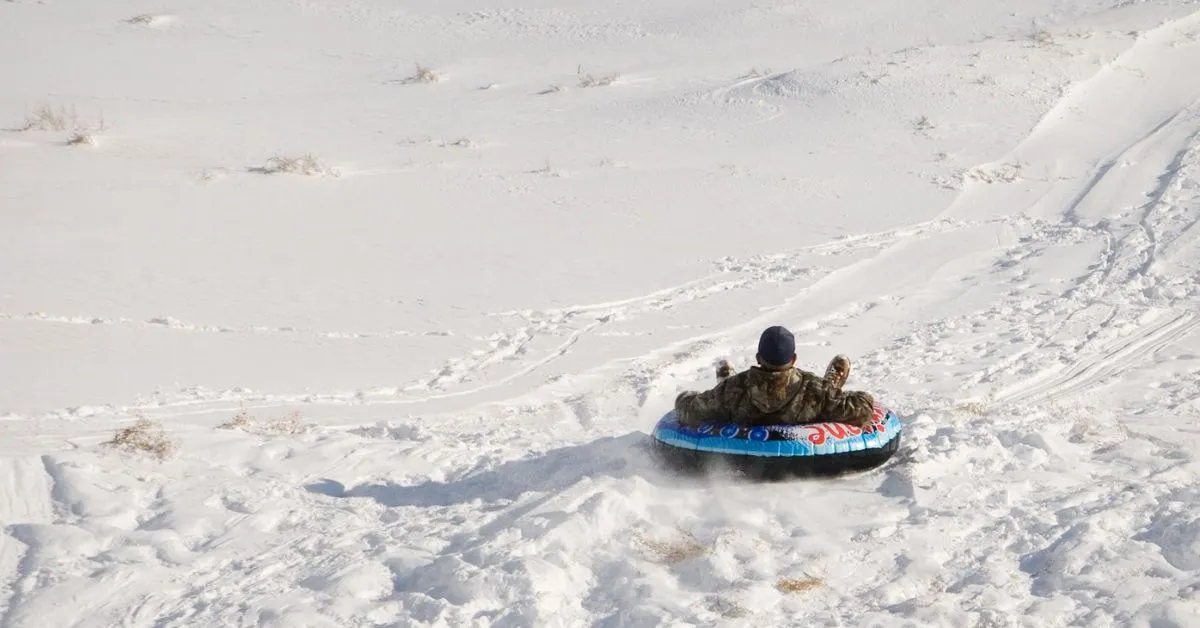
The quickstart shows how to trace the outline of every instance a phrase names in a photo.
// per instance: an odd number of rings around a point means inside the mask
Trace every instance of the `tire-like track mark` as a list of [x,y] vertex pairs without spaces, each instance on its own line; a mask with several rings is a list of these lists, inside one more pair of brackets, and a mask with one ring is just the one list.
[[1077,358],[1073,363],[1058,374],[1028,382],[1023,382],[1000,391],[996,396],[996,400],[1032,403],[1042,400],[1084,392],[1098,384],[1102,385],[1121,371],[1137,365],[1164,347],[1174,344],[1200,329],[1200,316],[1190,312],[1185,312],[1141,329],[1132,337],[1095,349],[1088,354]]

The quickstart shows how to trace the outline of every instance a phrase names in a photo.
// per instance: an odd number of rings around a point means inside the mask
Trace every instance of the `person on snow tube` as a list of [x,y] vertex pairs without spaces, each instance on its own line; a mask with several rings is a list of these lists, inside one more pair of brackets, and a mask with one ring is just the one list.
[[824,377],[796,368],[795,343],[793,333],[781,326],[773,326],[761,333],[756,359],[758,366],[737,374],[727,360],[722,360],[717,367],[717,377],[722,380],[712,389],[702,392],[686,391],[679,394],[674,403],[681,425],[695,427],[708,422],[727,422],[747,426],[836,422],[862,427],[873,420],[875,404],[872,396],[865,392],[842,392],[842,387],[850,373],[850,361],[845,355],[838,355],[830,362]]

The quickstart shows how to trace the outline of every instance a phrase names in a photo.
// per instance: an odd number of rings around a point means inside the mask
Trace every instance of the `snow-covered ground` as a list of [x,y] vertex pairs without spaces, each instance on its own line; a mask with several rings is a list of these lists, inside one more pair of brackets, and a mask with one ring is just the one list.
[[[775,625],[926,626],[1200,626],[1200,3],[1194,0],[830,1],[536,0],[502,8],[476,0],[177,1],[9,0],[0,4],[0,594],[0,627]],[[850,388],[869,390],[905,419],[904,449],[884,468],[843,479],[763,485],[675,478],[653,466],[646,435],[680,389],[708,387],[716,357],[748,366],[759,330],[777,323],[796,331],[802,365],[817,371],[838,351],[855,359]],[[176,448],[163,460],[103,444],[141,417],[160,423]],[[276,171],[309,154],[309,173]]]

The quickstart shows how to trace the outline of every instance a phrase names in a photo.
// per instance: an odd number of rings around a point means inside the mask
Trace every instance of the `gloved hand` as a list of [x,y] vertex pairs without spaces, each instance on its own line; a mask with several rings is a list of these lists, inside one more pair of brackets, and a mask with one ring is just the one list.
[[716,371],[716,376],[719,381],[727,378],[737,373],[731,363],[726,359],[719,359],[715,365]]

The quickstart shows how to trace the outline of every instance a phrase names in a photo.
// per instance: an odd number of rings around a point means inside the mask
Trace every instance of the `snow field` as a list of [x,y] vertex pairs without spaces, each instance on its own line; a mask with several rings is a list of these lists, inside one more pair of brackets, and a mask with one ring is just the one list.
[[[170,7],[57,0],[3,3],[0,12],[0,368],[0,626],[576,626],[581,625],[1200,626],[1200,430],[1200,82],[1200,12],[1189,2],[923,3],[885,8],[877,3],[536,3],[501,9],[471,2],[177,3]],[[803,365],[818,371],[834,352],[853,356],[852,387],[870,390],[905,418],[904,449],[881,470],[830,481],[751,486],[729,478],[679,479],[653,466],[644,438],[681,388],[709,386],[715,358],[747,366],[759,330],[780,322],[796,331]],[[143,416],[174,446],[163,459],[107,444]]]

